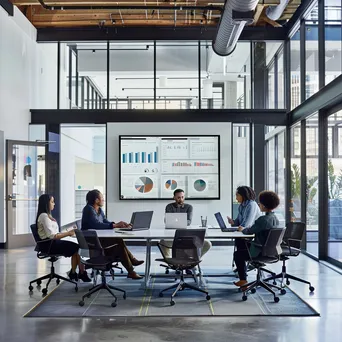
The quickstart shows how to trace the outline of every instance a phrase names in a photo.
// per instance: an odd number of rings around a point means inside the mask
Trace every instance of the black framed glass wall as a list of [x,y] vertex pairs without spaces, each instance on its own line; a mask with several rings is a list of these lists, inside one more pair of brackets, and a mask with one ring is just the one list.
[[[231,55],[224,57],[218,56],[212,51],[211,42],[203,41],[122,41],[118,42],[82,42],[59,43],[59,109],[198,109],[250,109],[257,108],[284,109],[284,61],[281,42],[239,42]],[[271,81],[267,82],[267,74],[271,76]]]
[[329,83],[342,73],[342,8],[342,4],[340,0],[325,0],[325,19],[324,23],[325,35],[325,84]]
[[291,195],[289,203],[290,216],[292,222],[302,222],[301,207],[301,152],[301,126],[302,125],[298,124],[291,128],[290,137],[291,135],[291,140],[290,144],[291,148],[291,157],[290,161],[291,167],[291,172],[290,193]]
[[139,42],[131,41],[124,41],[122,42],[110,42],[109,46],[110,48],[109,54],[110,58],[109,68],[109,109],[154,109],[154,66],[155,50],[153,41],[143,41]]
[[246,124],[232,124],[232,184],[233,184],[232,191],[233,189],[232,198],[232,215],[234,218],[237,217],[239,204],[236,199],[235,192],[238,186],[251,186],[251,177],[252,173],[251,168],[251,133],[252,125]]
[[107,108],[106,100],[107,96],[107,43],[95,43],[60,43],[60,62],[59,75],[60,79],[59,100],[59,109],[100,109]]
[[265,135],[266,143],[266,156],[267,154],[266,163],[266,188],[269,190],[275,191],[278,195],[280,199],[280,204],[275,212],[279,220],[280,224],[285,225],[286,196],[285,195],[285,131],[284,127],[278,127],[270,131]]
[[316,4],[313,8],[308,14],[305,20],[305,84],[305,99],[307,99],[314,94],[319,90],[319,82],[318,43],[318,22],[319,18],[318,5]]
[[329,149],[330,144],[328,144],[328,219],[329,224],[328,235],[328,257],[329,257],[342,263],[342,110],[335,112],[328,116],[328,129],[332,130],[331,139],[332,143]]
[[306,161],[306,201],[305,205],[306,211],[306,250],[311,254],[318,257],[319,227],[319,195],[318,186],[319,182],[318,165],[318,150],[319,146],[318,131],[318,113],[315,114],[306,119],[305,128],[306,147],[305,151]]

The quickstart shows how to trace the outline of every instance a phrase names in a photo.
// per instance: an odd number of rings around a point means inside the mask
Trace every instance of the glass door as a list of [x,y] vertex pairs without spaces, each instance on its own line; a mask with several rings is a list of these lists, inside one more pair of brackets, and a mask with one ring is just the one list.
[[34,240],[29,226],[35,222],[38,200],[39,196],[45,192],[45,143],[41,143],[25,141],[15,141],[7,140],[7,156],[6,154],[7,166],[6,195],[7,225],[7,248],[16,248],[34,245]]

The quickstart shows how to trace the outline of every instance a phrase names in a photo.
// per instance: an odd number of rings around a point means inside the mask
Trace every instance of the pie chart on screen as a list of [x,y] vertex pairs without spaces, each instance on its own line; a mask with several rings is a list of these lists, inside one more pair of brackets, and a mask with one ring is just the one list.
[[136,190],[140,192],[141,193],[146,193],[150,192],[153,188],[153,184],[154,186],[152,179],[148,177],[139,177],[139,179],[135,182],[135,186]]
[[201,192],[205,190],[206,188],[206,183],[203,179],[199,179],[194,182],[194,189],[199,192]]
[[174,180],[167,180],[165,184],[165,188],[169,190],[175,190],[177,187],[177,182]]

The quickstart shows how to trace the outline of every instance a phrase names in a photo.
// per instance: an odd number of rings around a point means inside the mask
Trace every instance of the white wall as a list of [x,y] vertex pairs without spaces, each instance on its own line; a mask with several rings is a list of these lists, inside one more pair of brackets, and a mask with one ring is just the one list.
[[[35,108],[56,108],[57,102],[57,49],[56,44],[36,44],[36,30],[21,12],[14,6],[14,16],[10,17],[0,6],[0,130],[4,131],[4,135],[5,139],[19,140],[28,140],[28,127],[30,120],[30,114],[29,110]],[[1,219],[0,226],[0,243],[5,241],[5,224]],[[5,209],[0,207],[1,211]]]
[[194,207],[193,225],[200,224],[200,216],[207,215],[209,224],[215,224],[214,212],[220,211],[225,216],[231,214],[232,189],[231,188],[231,123],[225,123],[132,123],[128,124],[120,123],[107,123],[107,130],[107,215],[111,220],[118,221],[120,220],[129,221],[133,211],[150,210],[154,210],[152,225],[164,225],[164,217],[165,207],[169,202],[164,200],[156,201],[147,201],[143,200],[131,201],[119,201],[119,135],[168,135],[172,134],[185,135],[211,135],[220,135],[220,140],[221,196],[220,200],[196,200],[189,201]]

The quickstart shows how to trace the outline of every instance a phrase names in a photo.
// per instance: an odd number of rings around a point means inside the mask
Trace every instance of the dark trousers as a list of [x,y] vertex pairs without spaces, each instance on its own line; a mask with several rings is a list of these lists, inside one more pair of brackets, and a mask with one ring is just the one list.
[[[243,245],[241,242],[238,242],[237,250],[234,253],[234,260],[240,280],[246,280],[247,276],[246,261],[249,261],[250,259],[249,251],[248,251],[250,244],[243,241]],[[245,240],[243,239],[236,239],[236,243],[239,240]]]
[[136,259],[128,249],[123,239],[119,238],[103,238],[99,237],[102,247],[104,247],[105,248],[115,244],[117,245],[113,247],[106,250],[105,251],[105,255],[113,257],[114,262],[115,261],[119,261],[125,267],[128,272],[132,272],[133,271],[132,260]]

